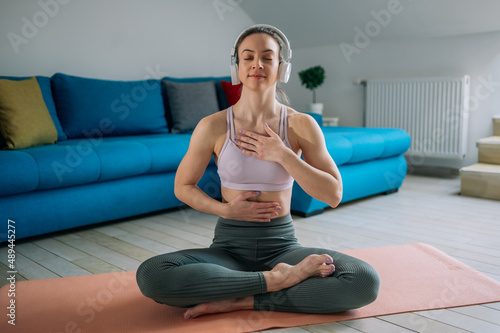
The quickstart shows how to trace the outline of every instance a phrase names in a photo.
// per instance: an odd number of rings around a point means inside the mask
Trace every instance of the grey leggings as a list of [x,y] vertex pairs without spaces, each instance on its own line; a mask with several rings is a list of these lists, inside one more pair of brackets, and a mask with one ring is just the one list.
[[[213,243],[209,248],[185,250],[160,255],[150,258],[140,265],[137,272],[137,282],[142,293],[157,302],[177,307],[191,307],[197,304],[254,295],[254,310],[279,311],[310,313],[332,313],[361,307],[375,301],[379,287],[379,277],[376,271],[365,262],[332,250],[302,247],[296,240],[291,215],[275,218],[267,223],[237,221],[220,218],[217,223]],[[266,282],[262,272],[270,270],[279,263],[297,264],[310,254],[330,254],[336,269],[334,273],[326,278],[312,277],[292,287],[276,292],[267,292]]]

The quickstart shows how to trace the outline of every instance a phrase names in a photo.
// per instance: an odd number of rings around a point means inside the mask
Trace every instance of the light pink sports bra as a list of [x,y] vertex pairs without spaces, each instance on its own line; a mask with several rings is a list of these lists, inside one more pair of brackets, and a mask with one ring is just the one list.
[[[255,157],[244,154],[233,141],[235,136],[232,105],[227,111],[227,133],[226,140],[218,158],[218,172],[222,186],[230,189],[256,191],[280,191],[290,188],[293,184],[294,180],[282,165],[278,163],[262,160]],[[287,148],[292,149],[287,136],[287,108],[284,104],[281,110],[279,136],[283,138],[284,143]]]

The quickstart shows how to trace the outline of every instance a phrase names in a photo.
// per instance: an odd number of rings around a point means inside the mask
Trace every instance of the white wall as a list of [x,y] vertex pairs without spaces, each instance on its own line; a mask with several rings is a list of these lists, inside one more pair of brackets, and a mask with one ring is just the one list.
[[[301,86],[297,73],[301,69],[320,64],[325,68],[327,78],[324,85],[317,90],[317,100],[325,104],[324,116],[339,117],[341,126],[362,126],[364,101],[363,99],[364,87],[352,83],[359,78],[452,76],[471,75],[471,97],[476,103],[471,103],[471,109],[469,123],[468,152],[465,160],[426,159],[421,165],[457,168],[477,162],[477,149],[475,144],[478,139],[492,135],[492,116],[500,114],[500,32],[495,32],[451,37],[405,40],[373,41],[358,54],[353,54],[348,62],[339,45],[334,45],[293,50],[293,71],[290,82],[285,88],[291,99],[293,106],[299,110],[306,110],[308,104],[312,99],[311,92]],[[490,80],[491,84],[484,84]]]
[[[194,76],[229,75],[229,53],[235,39],[241,30],[254,22],[239,8],[237,2],[225,0],[102,0],[1,0],[0,5],[0,75],[43,75],[50,76],[57,72],[95,78],[125,80],[152,77],[159,78],[166,75],[184,77]],[[9,41],[9,34],[16,42]]]

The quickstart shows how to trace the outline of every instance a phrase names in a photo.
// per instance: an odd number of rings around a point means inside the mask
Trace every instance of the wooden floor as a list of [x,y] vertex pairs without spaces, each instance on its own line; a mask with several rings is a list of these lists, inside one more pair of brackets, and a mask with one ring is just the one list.
[[[376,196],[341,205],[335,209],[329,209],[323,214],[305,219],[294,216],[297,236],[304,246],[319,246],[339,250],[354,248],[383,246],[421,242],[432,245],[500,282],[500,201],[459,196],[460,178],[445,179],[408,175],[399,193]],[[188,248],[208,247],[211,243],[216,217],[185,208],[164,213],[41,237],[24,241],[18,240],[16,244],[16,265],[19,272],[18,281],[134,270],[146,259],[157,254]],[[265,332],[385,332],[500,332],[500,303],[431,311],[408,313],[342,322],[285,329],[270,330]],[[7,260],[6,245],[0,248],[0,282],[6,285]]]

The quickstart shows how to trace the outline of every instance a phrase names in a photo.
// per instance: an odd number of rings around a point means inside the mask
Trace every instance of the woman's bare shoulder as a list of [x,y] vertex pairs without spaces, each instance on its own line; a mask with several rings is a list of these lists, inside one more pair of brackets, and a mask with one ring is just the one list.
[[226,127],[226,118],[227,110],[223,110],[200,119],[191,137],[190,145],[190,149],[197,152],[197,153],[210,151],[210,153],[218,152],[222,148],[221,144],[225,139],[227,131]]
[[207,116],[201,119],[197,125],[195,129],[195,133],[200,132],[198,133],[203,133],[204,136],[210,133],[216,136],[226,133],[226,118],[227,110],[223,110]]
[[302,112],[297,111],[291,107],[287,107],[287,112],[288,126],[298,132],[301,132],[305,130],[315,130],[317,126],[316,120],[310,115]]

